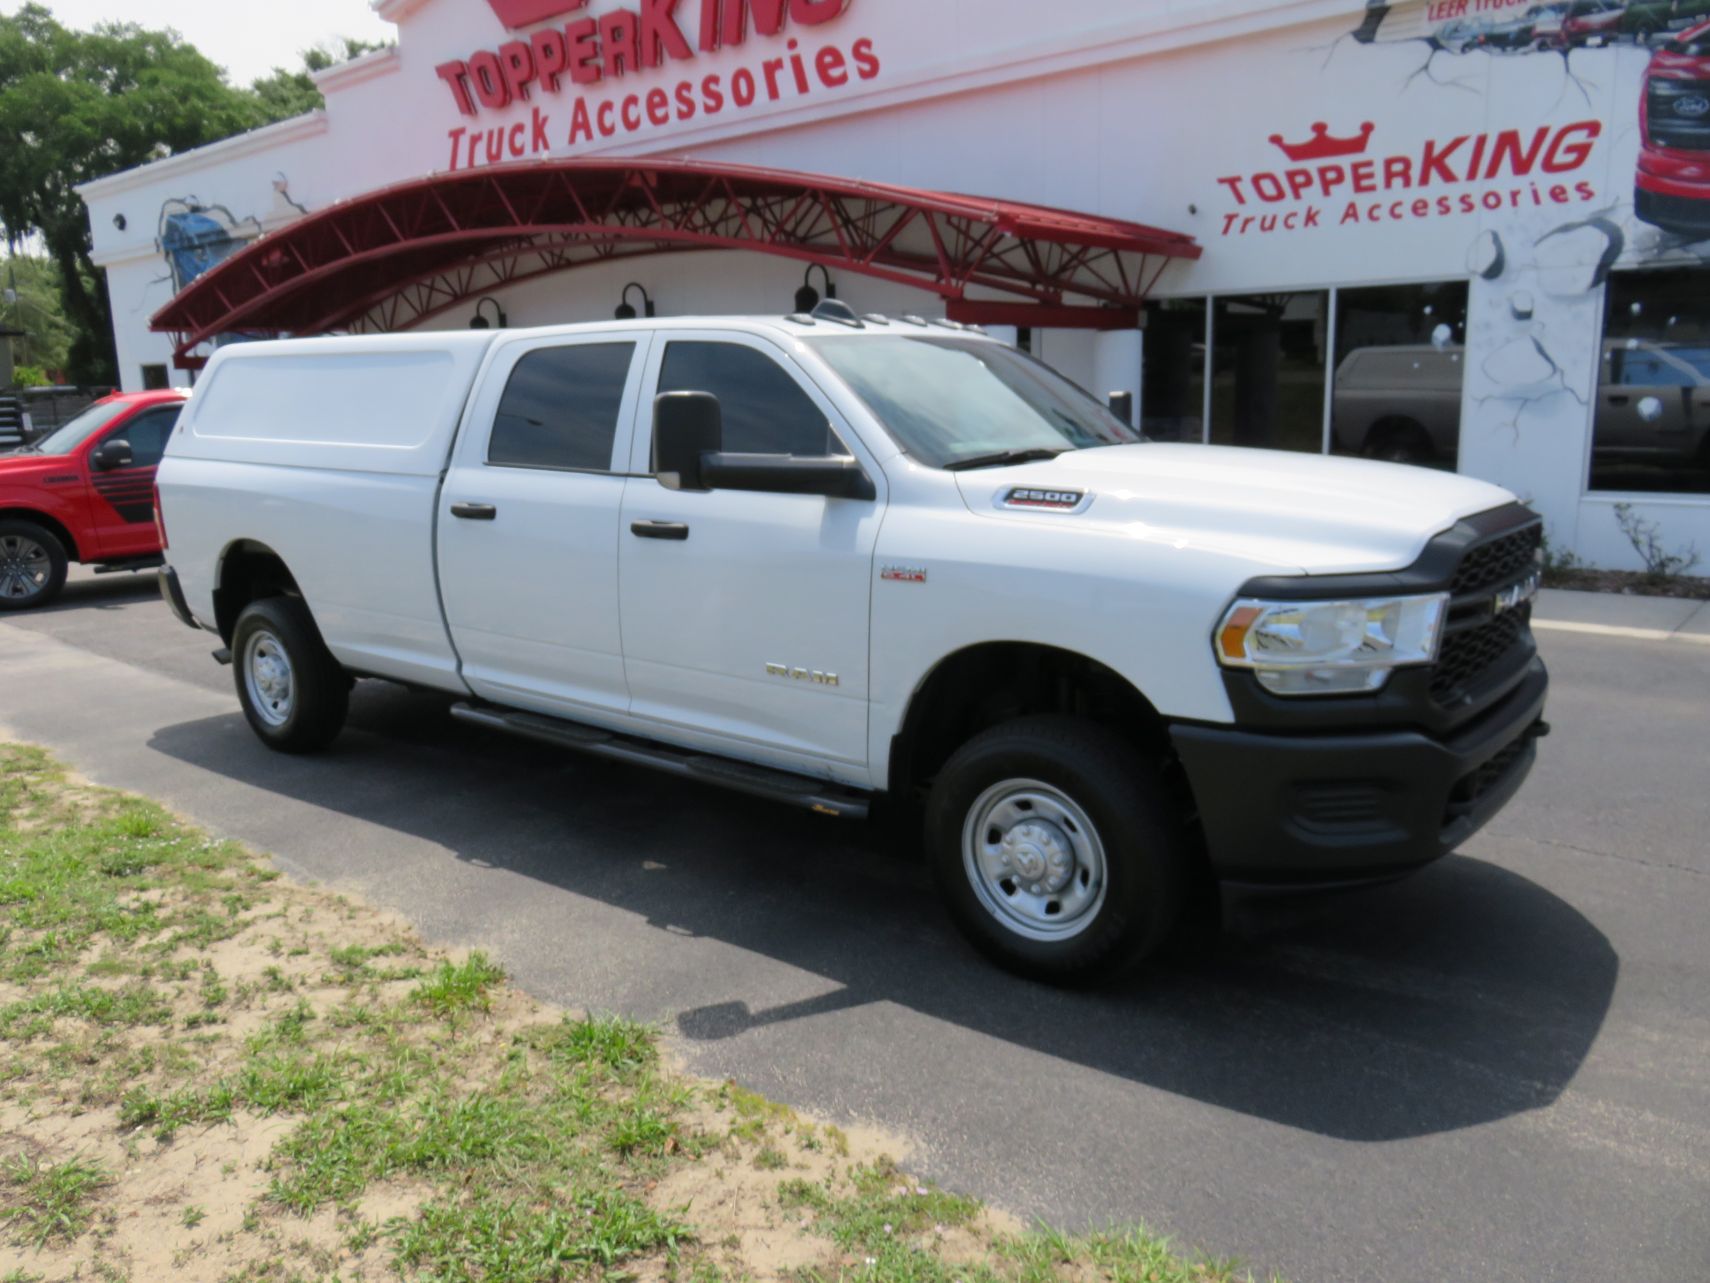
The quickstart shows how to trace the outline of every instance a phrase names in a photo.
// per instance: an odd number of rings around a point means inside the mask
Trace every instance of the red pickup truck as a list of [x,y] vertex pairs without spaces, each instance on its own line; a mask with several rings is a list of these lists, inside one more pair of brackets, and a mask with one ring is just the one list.
[[0,458],[0,611],[27,609],[48,603],[62,588],[70,561],[95,565],[102,570],[141,569],[160,564],[161,540],[153,516],[154,473],[187,395],[181,389],[110,395],[35,443]]

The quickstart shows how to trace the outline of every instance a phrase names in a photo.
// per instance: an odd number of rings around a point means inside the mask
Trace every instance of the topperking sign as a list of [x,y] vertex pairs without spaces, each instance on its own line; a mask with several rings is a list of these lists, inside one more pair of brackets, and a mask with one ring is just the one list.
[[[769,104],[780,103],[874,79],[882,67],[872,39],[841,40],[828,37],[853,0],[646,0],[591,15],[588,0],[487,0],[500,24],[510,33],[539,28],[435,67],[462,117],[475,119],[448,132],[451,170],[524,158]],[[744,65],[669,79],[669,73],[725,50],[744,50],[752,45],[764,47]],[[482,124],[483,116],[512,115],[526,104],[530,116],[500,124]]]

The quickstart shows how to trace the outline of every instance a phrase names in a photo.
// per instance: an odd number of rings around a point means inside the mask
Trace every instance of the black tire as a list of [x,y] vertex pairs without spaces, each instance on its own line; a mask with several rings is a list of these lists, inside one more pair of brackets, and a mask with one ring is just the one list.
[[[310,753],[324,748],[336,738],[347,716],[350,684],[344,671],[326,647],[305,604],[299,598],[279,596],[254,601],[241,612],[234,628],[231,645],[235,686],[246,717],[258,737],[271,748],[288,753]],[[281,658],[285,672],[285,685],[278,684]],[[269,701],[269,694],[280,694],[279,701]]]
[[1420,423],[1407,419],[1386,419],[1375,425],[1368,434],[1362,449],[1363,457],[1386,462],[1415,464],[1428,462],[1436,455],[1430,437]]
[[[65,547],[51,531],[31,521],[11,519],[0,521],[0,611],[18,611],[39,607],[53,600],[62,589],[67,575],[69,560]],[[37,553],[45,553],[47,561],[45,578],[40,578],[40,558]]]
[[[951,757],[930,790],[925,825],[928,858],[954,920],[979,950],[1007,970],[1052,984],[1087,984],[1121,976],[1167,944],[1182,911],[1194,855],[1183,820],[1157,772],[1130,745],[1097,724],[1062,716],[1033,716],[1003,724],[974,737]],[[1035,780],[1082,811],[1104,856],[1103,898],[1076,909],[1069,902],[1079,881],[1090,898],[1092,888],[1083,880],[1079,826],[1069,825],[1078,860],[1060,907],[1072,915],[1064,935],[1040,936],[1057,928],[1028,905],[1025,885],[1006,892],[1002,883],[980,878],[968,868],[980,861],[974,849],[964,855],[964,834],[1006,786]],[[1022,842],[1021,857],[1033,860],[1053,848]],[[1053,894],[1047,880],[1042,901],[1048,915]],[[1009,908],[988,906],[982,895],[996,903],[1005,894]],[[1030,792],[1019,787],[1012,795],[1025,800]],[[1012,836],[1023,829],[1024,819],[1009,829]]]

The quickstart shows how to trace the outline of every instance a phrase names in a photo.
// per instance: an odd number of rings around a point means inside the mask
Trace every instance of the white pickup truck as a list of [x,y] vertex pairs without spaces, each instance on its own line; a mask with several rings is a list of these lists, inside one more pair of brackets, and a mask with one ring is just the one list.
[[925,850],[958,924],[1001,964],[1047,980],[1086,980],[1138,963],[1168,938],[1191,898],[1224,883],[1338,885],[1401,875],[1461,843],[1512,796],[1532,766],[1548,682],[1529,631],[1541,523],[1506,491],[1461,477],[1359,460],[1146,442],[1100,403],[1033,359],[964,326],[856,315],[831,304],[810,317],[660,321],[232,345],[216,353],[169,444],[157,481],[167,557],[161,590],[181,620],[219,634],[247,719],[266,744],[291,752],[321,749],[339,732],[354,679],[382,678],[456,695],[450,714],[469,723],[771,797],[833,817],[861,817],[881,794],[924,812]]

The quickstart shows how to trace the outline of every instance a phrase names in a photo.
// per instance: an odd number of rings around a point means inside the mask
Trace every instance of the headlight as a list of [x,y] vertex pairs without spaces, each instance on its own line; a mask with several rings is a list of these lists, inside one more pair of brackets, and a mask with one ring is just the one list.
[[1381,690],[1395,667],[1434,663],[1449,600],[1447,593],[1418,596],[1332,601],[1270,601],[1243,599],[1233,605],[1220,624],[1215,643],[1220,662],[1226,667],[1249,668],[1267,690],[1282,695],[1347,694]]

